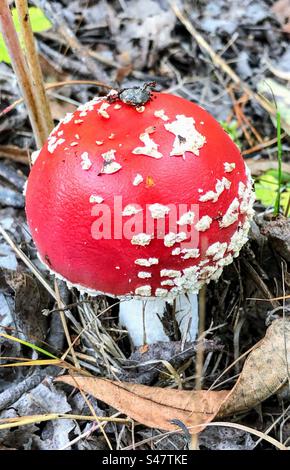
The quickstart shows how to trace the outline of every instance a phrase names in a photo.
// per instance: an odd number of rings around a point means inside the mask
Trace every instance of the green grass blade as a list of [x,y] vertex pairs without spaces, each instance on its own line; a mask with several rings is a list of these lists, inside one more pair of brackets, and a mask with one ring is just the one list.
[[26,341],[12,336],[7,334],[1,333],[0,332],[0,336],[1,336],[5,338],[22,344],[47,356],[54,359],[58,359],[57,357],[45,350],[33,344]]
[[282,178],[282,152],[281,131],[281,116],[279,111],[277,110],[276,120],[277,124],[277,139],[278,161],[278,187],[276,199],[274,207],[274,213],[276,216],[279,214],[281,202],[281,198]]

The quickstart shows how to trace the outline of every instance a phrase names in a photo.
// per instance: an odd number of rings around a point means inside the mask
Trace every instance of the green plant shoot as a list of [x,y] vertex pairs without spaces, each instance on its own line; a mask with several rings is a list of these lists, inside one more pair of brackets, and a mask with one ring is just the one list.
[[276,199],[274,207],[274,213],[276,216],[279,214],[281,202],[281,198],[282,176],[282,152],[281,131],[281,115],[278,109],[277,110],[276,118],[277,126],[277,141],[278,163],[278,186]]

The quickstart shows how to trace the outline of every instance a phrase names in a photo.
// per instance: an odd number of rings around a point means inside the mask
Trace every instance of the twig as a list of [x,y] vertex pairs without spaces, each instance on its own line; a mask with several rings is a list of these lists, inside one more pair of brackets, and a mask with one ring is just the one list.
[[[98,317],[99,317],[108,311],[115,306],[120,304],[120,300],[112,305],[109,305],[106,309],[101,311],[97,316],[92,318],[81,330],[69,347],[62,356],[61,360],[65,360],[71,349],[74,345],[80,338],[85,331],[87,330],[90,325],[98,319]],[[63,306],[63,311],[67,309],[65,308],[67,307]],[[119,351],[121,356],[123,356],[122,355],[121,351]],[[80,302],[79,305],[81,304]]]
[[[60,297],[57,284],[56,285],[55,292],[51,287],[38,270],[29,259],[25,254],[13,241],[7,232],[0,226],[0,233],[5,240],[11,247],[36,277],[46,289],[49,293],[56,301],[60,309],[64,309],[65,305]],[[60,315],[68,346],[74,360],[75,367],[78,369],[80,368],[79,364],[72,346],[71,339],[68,330],[65,317],[64,310],[60,310]]]
[[75,367],[78,369],[80,368],[77,358],[73,349],[71,340],[67,326],[64,311],[65,305],[60,296],[57,284],[55,280],[55,290],[53,290],[38,270],[29,259],[23,252],[13,241],[5,230],[0,226],[0,233],[5,240],[33,273],[50,294],[56,301],[60,310],[60,315],[67,342],[69,347],[69,350],[74,360]]
[[9,388],[0,394],[0,410],[6,409],[18,400],[23,394],[28,392],[34,388],[41,383],[44,378],[48,375],[55,375],[58,373],[58,369],[54,367],[50,366],[26,378],[18,384]]
[[3,37],[10,56],[11,62],[19,84],[28,112],[36,142],[37,147],[42,147],[47,136],[40,117],[41,109],[38,109],[33,92],[32,84],[30,78],[29,73],[14,25],[8,2],[7,0],[0,0],[0,26]]
[[[274,446],[280,450],[289,450],[289,448],[282,444],[278,441],[267,434],[247,426],[242,425],[238,423],[224,422],[211,422],[205,424],[206,427],[211,426],[216,426],[225,427],[236,428],[254,435],[270,443]],[[155,441],[161,438],[164,438],[176,434],[180,434],[182,430],[173,430],[175,431],[170,431],[144,439],[140,441],[135,444],[135,448],[142,446],[147,443]],[[195,428],[202,427],[205,425],[196,425],[188,427],[188,430],[192,430]],[[128,446],[123,448],[122,450],[132,450],[132,444]]]
[[236,100],[233,90],[233,86],[229,87],[228,92],[232,100],[234,113],[236,117],[239,127],[241,128],[244,135],[249,145],[252,146],[253,142],[249,133],[243,121],[243,117],[244,117],[239,101]]
[[[264,434],[267,435],[273,430],[282,419],[286,417],[286,419],[287,419],[289,411],[290,411],[290,404],[282,413],[278,418],[273,421],[266,431],[264,431]],[[260,437],[255,443],[254,448],[251,450],[254,450],[263,439],[263,437]]]
[[[65,306],[60,297],[59,289],[56,277],[54,283],[56,298],[56,299],[59,310],[60,317],[61,319],[62,325],[65,335],[69,348],[69,350],[71,354],[76,368],[80,368],[80,366],[73,347],[68,328],[65,315],[63,308],[65,308]],[[63,356],[62,359],[63,361]]]
[[199,343],[196,354],[196,377],[195,390],[202,390],[202,374],[204,358],[204,343],[200,340],[204,339],[205,326],[206,308],[206,287],[203,287],[199,294],[199,328],[198,335]]
[[290,81],[290,73],[279,69],[276,69],[271,63],[268,59],[264,59],[265,63],[270,71],[276,76],[281,79],[288,81]]
[[265,283],[259,275],[251,264],[244,258],[240,261],[244,267],[246,271],[248,276],[252,279],[255,284],[265,296],[265,300],[269,300],[273,308],[279,307],[280,305],[273,297],[273,296]]
[[34,35],[32,29],[29,14],[27,0],[16,0],[15,2],[20,25],[22,37],[26,54],[26,58],[29,68],[34,88],[34,94],[37,105],[41,112],[40,116],[42,120],[43,127],[47,137],[53,128],[54,126],[49,104],[45,91],[43,78],[35,43]]
[[[196,356],[196,361],[195,372],[196,376],[195,389],[197,391],[202,389],[202,380],[203,380],[202,376],[204,360],[204,346],[201,340],[197,349]],[[205,330],[206,303],[206,287],[203,287],[199,294],[199,324],[198,339],[200,340],[203,338]],[[192,434],[191,441],[189,446],[190,450],[199,450],[198,434]]]
[[217,377],[209,388],[209,391],[214,389],[218,387],[220,387],[220,385],[225,383],[229,380],[235,379],[234,378],[238,376],[236,375],[222,382],[219,382],[221,378],[222,377],[230,370],[234,367],[236,363],[240,361],[245,357],[250,354],[250,352],[256,348],[259,343],[257,343],[243,353],[221,372],[219,376]]
[[28,157],[29,151],[33,152],[32,151],[31,149],[23,149],[19,147],[12,145],[0,145],[0,158],[7,158],[13,161],[21,163],[27,165],[29,161]]
[[[213,63],[222,70],[230,77],[232,81],[246,92],[251,98],[255,100],[272,116],[276,116],[276,109],[267,99],[260,95],[254,92],[247,84],[243,82],[240,78],[228,64],[214,51],[210,45],[198,31],[194,27],[186,17],[177,6],[176,4],[171,3],[171,7],[177,17],[187,30],[192,36],[196,41],[201,48],[208,53]],[[281,119],[281,123],[284,129],[290,132],[290,128],[289,124],[284,120],[286,119]]]
[[[271,139],[258,144],[253,147],[250,148],[243,151],[242,150],[242,155],[248,155],[259,151],[264,149],[277,143],[277,137]],[[287,136],[286,132],[281,135],[281,140]]]
[[[87,397],[85,393],[80,386],[77,381],[77,377],[70,373],[71,378],[72,378],[75,383],[75,386],[79,389],[80,393],[92,414],[90,418],[97,422],[102,433],[107,443],[110,450],[113,450],[112,446],[104,428],[107,422],[103,423],[102,424],[102,419],[97,416],[94,408]],[[109,419],[105,421],[109,421],[111,419]]]
[[126,423],[124,424],[130,423],[130,419],[124,419],[120,421],[116,420],[116,418],[122,413],[118,412],[109,417],[105,422],[104,422],[97,424],[93,423],[92,427],[78,436],[61,448],[58,450],[64,450],[70,447],[78,442],[82,439],[87,437],[94,432],[98,430],[101,426],[101,425],[105,426],[108,422]]
[[[206,423],[206,427],[211,427],[215,426],[222,427],[227,427],[241,430],[254,435],[271,444],[275,447],[280,450],[288,450],[290,449],[275,439],[260,431],[255,429],[238,423],[225,422],[219,421],[221,422],[212,422]],[[193,429],[202,425],[195,425],[190,427],[189,428],[189,429]]]
[[57,299],[56,294],[49,284],[43,277],[40,272],[34,265],[26,255],[14,242],[6,231],[0,226],[0,233],[4,239],[11,247],[19,257],[30,270],[36,277],[49,293],[56,301]]
[[87,416],[71,414],[55,413],[50,413],[50,414],[22,416],[10,418],[6,418],[0,419],[0,430],[16,427],[42,422],[61,419],[70,419],[84,421],[96,421],[103,422],[105,425],[107,422],[126,423],[130,423],[130,419],[123,418],[103,417]]
[[[61,87],[63,86],[84,85],[94,85],[100,87],[102,87],[108,89],[112,89],[113,87],[102,82],[91,80],[69,80],[67,81],[55,82],[47,84],[44,85],[45,90],[48,90]],[[23,98],[19,98],[19,99],[15,101],[10,105],[3,110],[0,114],[0,118],[7,114],[8,112],[12,111],[15,107],[23,102]]]

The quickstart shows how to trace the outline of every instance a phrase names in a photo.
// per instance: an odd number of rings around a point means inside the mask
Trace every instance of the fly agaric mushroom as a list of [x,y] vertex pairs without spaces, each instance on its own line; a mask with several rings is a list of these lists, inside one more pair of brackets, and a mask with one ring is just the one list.
[[[111,99],[99,97],[81,106],[72,114],[67,115],[51,133],[33,166],[29,177],[26,194],[26,209],[29,226],[41,259],[51,271],[78,289],[93,295],[104,294],[124,300],[120,305],[120,317],[136,345],[142,344],[145,324],[147,343],[166,338],[158,317],[164,313],[166,303],[175,301],[180,321],[186,329],[185,319],[190,302],[195,315],[191,339],[196,329],[196,294],[203,285],[219,278],[224,266],[230,264],[246,241],[253,210],[252,180],[238,149],[214,118],[198,105],[171,94],[153,92],[151,99],[134,107],[134,93],[131,89],[129,105],[117,92],[110,92]],[[145,314],[144,326],[141,318]]]

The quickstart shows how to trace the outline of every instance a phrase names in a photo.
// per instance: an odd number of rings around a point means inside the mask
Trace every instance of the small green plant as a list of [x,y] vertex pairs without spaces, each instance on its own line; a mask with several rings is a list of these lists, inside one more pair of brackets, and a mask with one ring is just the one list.
[[[290,195],[290,174],[281,172],[279,170],[270,170],[265,173],[256,179],[255,186],[256,199],[262,202],[262,204],[268,207],[273,206],[275,211],[277,206],[279,214],[280,207],[285,211],[286,211]],[[279,201],[277,204],[278,195],[279,193]]]
[[[29,10],[30,19],[32,27],[33,32],[42,32],[47,30],[51,28],[52,26],[51,22],[47,19],[42,10],[36,7],[30,7]],[[5,62],[8,64],[12,64],[2,35],[0,32],[0,62]],[[11,11],[16,31],[19,32],[20,30],[20,26],[17,11],[15,7]]]
[[277,142],[278,164],[278,185],[277,194],[274,207],[274,213],[276,216],[279,214],[281,203],[281,199],[282,177],[282,152],[281,131],[281,115],[277,107],[276,119],[277,137]]
[[229,123],[225,121],[219,121],[223,129],[228,133],[231,138],[239,148],[241,148],[241,144],[239,138],[239,133],[238,124],[236,120],[233,120]]

